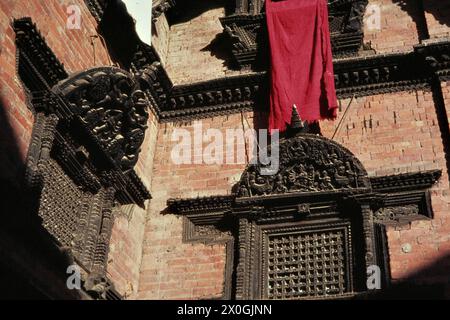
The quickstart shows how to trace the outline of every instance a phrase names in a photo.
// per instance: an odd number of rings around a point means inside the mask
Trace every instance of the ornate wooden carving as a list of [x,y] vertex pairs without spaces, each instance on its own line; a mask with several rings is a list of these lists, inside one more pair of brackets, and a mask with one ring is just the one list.
[[[431,76],[425,65],[423,60],[414,52],[409,54],[392,54],[367,57],[363,59],[359,58],[351,58],[342,60],[335,63],[335,83],[338,96],[343,98],[354,96],[362,96],[406,90],[429,88]],[[411,68],[412,64],[416,68]]]
[[352,254],[351,227],[349,223],[328,225],[297,227],[284,227],[262,231],[262,262],[261,289],[263,298],[272,299],[296,299],[304,297],[333,296],[343,295],[353,290],[352,266],[349,258]]
[[[115,40],[119,39],[121,44],[129,48],[129,55],[123,58],[122,64],[131,70],[142,82],[141,86],[151,101],[154,112],[161,122],[181,121],[234,113],[255,108],[261,109],[265,107],[264,98],[267,94],[268,79],[265,71],[184,85],[174,85],[160,62],[160,58],[154,48],[143,43],[130,36],[135,33],[133,26],[118,30],[113,28],[114,21],[120,20],[126,13],[120,8],[116,8],[117,12],[110,12],[110,19],[101,23],[102,30],[110,30]],[[363,56],[335,60],[334,65],[337,93],[340,98],[372,95],[381,93],[430,88],[436,71],[429,62],[435,60],[443,62],[437,64],[439,74],[445,75],[446,70],[445,57],[450,55],[449,41],[417,47],[413,53],[399,53],[383,55]],[[241,50],[243,60],[250,61],[253,54],[251,42],[258,36],[243,29],[249,28],[256,32],[258,15],[249,14],[250,6],[253,2],[238,0],[237,6],[239,14],[222,18],[249,34],[241,36],[237,50]],[[336,18],[342,12],[346,17],[339,20],[344,24],[332,23],[342,33],[334,32],[332,36],[345,35],[351,38],[359,24],[361,8],[365,6],[366,1],[339,0],[333,2],[329,12],[336,12]],[[256,1],[252,8],[258,8],[260,2]],[[337,8],[348,8],[341,12]],[[352,11],[347,7],[352,6]]]
[[424,59],[433,72],[438,76],[441,81],[446,81],[450,79],[450,43],[447,41],[441,41],[437,42],[418,45],[415,49],[418,55],[420,55],[422,59]]
[[377,177],[371,177],[370,180],[372,187],[375,191],[384,193],[406,191],[425,189],[429,188],[438,181],[442,174],[442,170],[431,170],[429,171],[408,173],[393,175]]
[[[77,261],[86,272],[85,290],[98,297],[103,297],[110,286],[106,277],[106,266],[113,220],[113,207],[118,203],[127,203],[134,202],[141,205],[150,196],[129,165],[123,166],[122,157],[115,157],[119,148],[124,155],[126,150],[131,150],[126,144],[118,145],[112,151],[104,141],[112,141],[116,134],[130,132],[130,128],[114,127],[117,123],[110,119],[100,118],[105,123],[112,126],[101,132],[96,131],[97,126],[89,125],[96,122],[90,122],[89,109],[98,112],[99,106],[98,101],[103,101],[102,107],[112,106],[120,110],[134,110],[133,102],[142,103],[137,100],[125,98],[125,91],[121,92],[121,100],[115,100],[114,104],[104,103],[113,101],[108,97],[109,91],[100,90],[85,79],[94,79],[117,72],[113,79],[120,79],[125,74],[115,69],[107,71],[95,69],[58,85],[49,98],[53,102],[56,113],[51,113],[52,109],[42,110],[43,105],[38,106],[38,121],[34,131],[32,152],[29,156],[29,181],[33,184],[40,180],[39,215],[42,220],[42,224],[62,246],[70,250]],[[112,81],[113,85],[123,89],[129,88],[124,83]],[[85,101],[81,107],[70,101]],[[70,117],[60,116],[67,112],[72,112]],[[125,126],[129,125],[126,119],[119,123]],[[82,90],[78,87],[80,83],[86,87]],[[127,91],[131,98],[134,91]],[[108,113],[101,110],[102,116]],[[98,97],[103,93],[103,98]]]
[[[188,120],[217,115],[234,113],[243,110],[249,110],[255,108],[258,103],[267,92],[267,77],[265,72],[255,73],[213,80],[181,86],[172,86],[165,72],[159,69],[148,78],[150,88],[154,83],[155,87],[150,95],[155,98],[158,116],[162,122]],[[433,78],[433,72],[424,56],[416,52],[410,53],[392,54],[336,60],[334,65],[337,94],[341,98],[356,96],[362,96],[416,89],[430,89]],[[450,55],[450,46],[441,46],[443,51]],[[445,74],[445,69],[441,69],[440,74]],[[142,59],[140,65],[145,65]],[[416,68],[410,68],[412,64]]]
[[[254,69],[263,68],[268,66],[268,39],[263,39],[268,37],[264,18],[266,17],[262,14],[252,15],[245,14],[243,15],[237,15],[227,16],[220,19],[224,29],[224,31],[228,36],[231,42],[231,51],[234,58],[235,62],[241,69],[253,67]],[[266,59],[257,58],[258,54]]]
[[[225,283],[226,287],[234,284],[235,299],[315,299],[352,297],[366,291],[367,268],[377,264],[382,271],[383,289],[389,285],[389,260],[384,225],[432,217],[430,199],[427,191],[442,174],[437,171],[368,178],[366,172],[358,160],[345,148],[325,138],[307,134],[298,134],[280,141],[280,174],[270,177],[261,176],[258,165],[249,165],[231,195],[192,199],[172,199],[167,202],[171,211],[185,216],[184,232],[191,241],[220,239],[226,230],[231,231],[235,238],[236,244],[234,256],[234,282]],[[225,220],[234,222],[218,229],[218,221]],[[305,176],[299,165],[304,165]],[[227,268],[231,267],[227,261]]]
[[236,0],[235,15],[242,14],[248,14],[253,15],[257,14],[261,12],[264,4],[264,0]]
[[[371,207],[371,198],[365,196],[371,193],[370,181],[365,170],[358,160],[346,149],[331,141],[322,137],[306,134],[297,135],[280,141],[280,169],[276,175],[264,176],[261,171],[261,165],[249,165],[234,190],[236,199],[232,209],[232,214],[242,221],[239,237],[240,247],[237,271],[238,283],[242,288],[236,287],[237,299],[251,299],[328,298],[351,295],[366,290],[364,286],[365,277],[364,266],[374,264],[373,260],[376,256],[373,244],[375,240]],[[364,197],[368,200],[360,201]]]
[[208,117],[236,112],[238,110],[249,110],[253,108],[255,101],[264,91],[260,88],[264,85],[263,75],[257,73],[256,75],[229,77],[216,80],[199,83],[193,85],[179,86],[174,87],[167,105],[162,111],[160,117],[161,121],[172,121],[176,119],[189,119],[208,116]]
[[47,45],[44,38],[29,17],[14,20],[13,24],[13,28],[16,34],[16,45],[18,49],[18,70],[21,80],[27,83],[28,89],[32,91],[45,90],[50,88],[55,85],[58,81],[68,76],[63,65],[57,58]]
[[105,275],[112,226],[114,218],[113,209],[118,204],[135,203],[142,206],[150,196],[133,169],[138,156],[146,127],[148,99],[133,76],[117,68],[98,68],[85,71],[63,80],[67,75],[29,18],[14,21],[19,55],[19,67],[21,78],[30,91],[35,120],[27,162],[26,182],[32,197],[36,198],[36,210],[40,223],[63,251],[82,267],[84,290],[96,298],[107,299],[120,298]]
[[372,187],[378,194],[378,202],[375,209],[374,218],[376,222],[385,225],[395,225],[407,223],[414,220],[429,219],[433,219],[433,213],[431,203],[431,198],[428,189],[432,187],[441,176],[442,172],[439,170],[431,170],[431,171],[412,173],[394,175],[382,177],[375,177],[371,178]]
[[54,91],[62,95],[68,100],[71,111],[80,118],[84,126],[90,130],[106,152],[120,167],[124,171],[133,168],[137,161],[147,124],[148,116],[147,107],[149,103],[143,91],[139,90],[138,85],[127,73],[115,68],[98,68],[74,76],[58,85]]
[[361,164],[349,151],[322,137],[313,135],[300,135],[280,142],[280,169],[276,175],[263,175],[261,164],[250,165],[243,174],[236,191],[239,197],[262,196],[272,194],[281,194],[291,192],[313,192],[365,188],[369,188],[369,181],[366,173]]
[[231,206],[234,200],[233,196],[215,196],[211,197],[202,197],[191,199],[168,199],[168,205],[175,213],[180,214],[185,214],[191,212],[208,212],[221,210],[225,211],[231,208]]
[[[87,272],[84,281],[85,290],[98,298],[104,297],[111,287],[106,277],[106,266],[109,248],[109,242],[114,218],[113,207],[119,203],[129,203],[133,201],[141,205],[149,195],[130,167],[124,172],[105,149],[99,141],[95,144],[96,134],[88,135],[91,130],[82,119],[73,114],[71,118],[61,118],[51,112],[48,116],[39,109],[38,121],[34,130],[32,151],[29,155],[29,171],[28,175],[30,183],[41,186],[38,213],[42,220],[42,224],[61,246],[70,250],[77,262]],[[63,104],[70,109],[69,103]]]
[[375,221],[382,223],[393,221],[397,221],[398,222],[404,219],[409,222],[416,217],[420,220],[420,211],[418,205],[410,204],[412,205],[397,206],[382,208],[375,212]]

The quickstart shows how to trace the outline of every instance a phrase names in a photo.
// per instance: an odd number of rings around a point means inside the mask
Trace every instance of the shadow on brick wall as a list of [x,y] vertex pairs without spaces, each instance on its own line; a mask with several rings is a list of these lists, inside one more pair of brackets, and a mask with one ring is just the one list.
[[424,12],[432,14],[439,23],[450,27],[450,3],[443,3],[446,2],[441,0],[433,2],[436,4],[429,2],[416,1],[402,0],[393,0],[394,3],[398,5],[411,16],[416,26],[419,37],[420,40],[424,40],[429,38],[429,33],[427,23]]
[[[62,284],[65,286],[66,270],[68,265],[72,264],[71,258],[59,249],[50,235],[43,227],[37,210],[39,206],[38,200],[40,192],[34,194],[27,186],[24,178],[26,169],[26,164],[22,158],[19,141],[13,128],[13,120],[8,114],[8,107],[5,96],[0,95],[0,227],[0,299],[49,299],[48,292],[54,291],[57,286]],[[52,298],[70,299],[76,297],[78,293],[65,291],[65,287],[59,287]]]
[[188,22],[193,19],[210,10],[221,8],[225,8],[225,14],[228,15],[232,13],[233,7],[234,2],[225,0],[184,0],[182,1],[178,1],[177,4],[173,9],[169,11],[168,16],[169,23],[170,25]]
[[450,27],[450,2],[441,0],[423,0],[423,1],[425,8],[425,12],[427,12],[433,15],[434,17],[439,23],[447,26]]
[[122,68],[129,70],[136,51],[137,46],[141,43],[136,32],[134,20],[128,13],[126,7],[123,2],[116,1],[118,2],[111,2],[105,12],[101,23],[97,29],[104,39],[110,55],[113,61],[121,65]]
[[395,0],[393,0],[394,3],[400,6],[402,10],[406,12],[413,20],[414,24],[415,23],[419,39],[421,41],[429,38],[428,27],[425,19],[424,10],[421,4],[419,4],[419,1]]
[[210,52],[210,55],[223,62],[223,66],[228,69],[232,69],[234,66],[232,62],[232,57],[229,50],[229,45],[230,45],[228,37],[223,33],[219,33],[208,45],[201,49],[202,52]]
[[386,289],[374,293],[364,294],[358,297],[362,299],[391,300],[401,300],[405,299],[424,300],[450,299],[450,254],[443,253],[443,256],[433,261],[430,261],[429,265],[416,271],[400,281],[395,281]]

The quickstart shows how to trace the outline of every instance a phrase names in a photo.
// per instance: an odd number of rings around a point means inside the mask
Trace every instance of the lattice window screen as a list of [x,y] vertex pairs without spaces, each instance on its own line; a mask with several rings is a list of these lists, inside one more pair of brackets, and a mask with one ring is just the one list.
[[43,171],[44,181],[44,186],[41,197],[39,214],[43,221],[43,226],[64,246],[71,247],[78,227],[80,210],[83,203],[84,195],[71,179],[66,175],[61,167],[57,164],[55,160],[51,159],[47,161],[48,169]]
[[303,230],[282,234],[267,234],[265,240],[266,254],[264,283],[265,291],[265,297],[269,299],[289,299],[343,295],[352,291],[351,278],[351,272],[348,261],[351,256],[350,241],[350,225],[344,227],[332,228],[323,228]]

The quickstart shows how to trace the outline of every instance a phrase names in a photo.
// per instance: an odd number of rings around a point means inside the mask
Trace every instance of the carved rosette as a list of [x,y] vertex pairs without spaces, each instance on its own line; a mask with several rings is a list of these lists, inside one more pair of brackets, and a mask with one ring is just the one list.
[[264,166],[257,164],[248,166],[235,190],[235,194],[239,197],[247,197],[280,194],[295,192],[326,192],[344,190],[369,189],[370,185],[367,173],[359,161],[346,149],[332,141],[325,138],[313,135],[305,134],[280,141],[279,155],[280,163],[280,169],[276,175],[265,175],[261,173]]
[[103,148],[123,171],[131,170],[137,162],[147,127],[148,113],[147,109],[149,104],[147,97],[130,74],[120,69],[107,67],[92,69],[78,74],[59,84],[54,91],[63,95],[67,100],[73,113],[79,116],[82,122],[98,140]]

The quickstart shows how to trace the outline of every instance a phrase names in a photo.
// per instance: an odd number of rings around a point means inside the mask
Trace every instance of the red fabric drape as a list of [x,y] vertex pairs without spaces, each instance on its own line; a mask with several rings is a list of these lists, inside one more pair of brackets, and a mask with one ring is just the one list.
[[284,0],[278,1],[266,0],[266,12],[271,54],[271,84],[269,130],[278,129],[283,132],[291,121],[292,107],[296,106],[301,119],[311,122],[323,119],[335,119],[338,107],[335,89],[328,19],[328,9],[326,0]]

